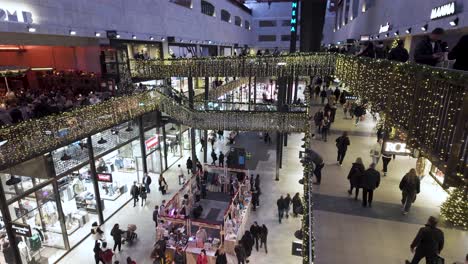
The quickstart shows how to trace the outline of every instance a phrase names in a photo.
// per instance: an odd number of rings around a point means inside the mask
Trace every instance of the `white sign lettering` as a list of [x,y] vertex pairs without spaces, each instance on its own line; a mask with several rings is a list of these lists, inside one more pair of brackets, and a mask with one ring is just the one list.
[[33,18],[32,13],[27,11],[15,9],[8,8],[2,8],[0,5],[0,22],[12,22],[19,23],[32,24],[33,22]]
[[390,29],[391,31],[391,25],[389,23],[388,21],[386,25],[381,25],[379,31],[379,33],[384,33],[389,31]]
[[448,16],[455,14],[456,10],[456,6],[455,2],[451,2],[451,3],[446,4],[432,9],[430,19],[432,20]]

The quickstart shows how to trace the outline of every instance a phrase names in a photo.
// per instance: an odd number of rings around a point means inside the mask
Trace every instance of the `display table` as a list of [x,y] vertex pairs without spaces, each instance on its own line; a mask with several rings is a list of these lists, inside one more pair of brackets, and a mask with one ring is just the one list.
[[241,211],[241,215],[240,219],[241,221],[239,227],[237,231],[237,234],[226,234],[224,242],[224,248],[225,252],[231,254],[235,255],[235,253],[234,249],[237,243],[237,241],[241,239],[246,229],[247,222],[249,218],[251,210],[251,198],[248,202],[247,206]]
[[[187,264],[196,264],[198,255],[201,253],[202,248],[198,248],[190,246],[187,246],[186,251],[185,249]],[[208,264],[216,264],[216,259],[215,255],[216,251],[210,250],[206,250],[206,252],[208,260]]]

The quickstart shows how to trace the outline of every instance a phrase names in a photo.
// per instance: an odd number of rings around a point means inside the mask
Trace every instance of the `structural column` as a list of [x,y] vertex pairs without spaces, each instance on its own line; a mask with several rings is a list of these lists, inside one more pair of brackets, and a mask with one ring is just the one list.
[[92,144],[92,140],[91,136],[88,136],[87,141],[88,154],[89,158],[90,168],[93,184],[94,191],[96,200],[96,208],[97,208],[99,224],[104,224],[103,211],[100,194],[97,178],[97,175],[95,163],[94,152]]
[[146,155],[146,147],[144,134],[143,117],[144,116],[140,116],[138,119],[139,133],[140,144],[142,159],[142,169],[144,174],[146,174],[148,173],[148,169]]

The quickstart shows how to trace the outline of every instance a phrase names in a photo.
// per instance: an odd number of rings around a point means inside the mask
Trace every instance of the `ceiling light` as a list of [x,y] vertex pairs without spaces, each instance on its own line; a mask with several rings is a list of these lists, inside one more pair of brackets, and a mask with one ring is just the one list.
[[426,25],[422,26],[421,29],[423,32],[427,31],[428,27],[427,23]]
[[149,40],[150,38],[150,40],[154,40],[154,37],[150,36]]
[[132,35],[132,39],[135,39],[138,38],[134,35]]
[[120,38],[121,37],[119,33],[118,35],[117,33],[116,38]]
[[76,31],[72,30],[71,31],[70,29],[69,34],[73,36],[76,35]]
[[457,26],[459,21],[459,18],[458,17],[453,20],[448,23],[453,27]]
[[36,28],[28,26],[28,32],[32,33],[36,32]]
[[410,28],[408,28],[405,32],[408,34],[410,34],[412,29]]
[[95,32],[95,36],[98,37],[102,36],[101,35],[101,33],[97,32]]

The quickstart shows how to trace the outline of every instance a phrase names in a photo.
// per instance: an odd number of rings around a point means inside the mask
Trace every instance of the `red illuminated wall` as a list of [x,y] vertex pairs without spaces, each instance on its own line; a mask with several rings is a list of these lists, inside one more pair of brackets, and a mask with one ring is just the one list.
[[14,51],[5,52],[0,51],[0,66],[14,66],[37,67],[51,67],[60,70],[65,70],[72,69],[90,72],[100,73],[101,69],[99,60],[100,50],[100,46],[73,47],[56,46],[21,46],[25,51],[20,52]]

